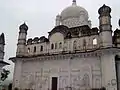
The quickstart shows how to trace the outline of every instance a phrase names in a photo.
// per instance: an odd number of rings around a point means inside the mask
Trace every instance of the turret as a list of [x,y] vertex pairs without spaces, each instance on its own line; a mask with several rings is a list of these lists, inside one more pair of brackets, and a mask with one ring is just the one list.
[[26,39],[28,27],[25,23],[21,25],[20,24],[19,31],[20,29],[19,34],[18,40],[17,49],[16,56],[21,56],[19,57],[24,56],[25,52],[26,40]]
[[0,36],[0,60],[1,62],[4,58],[4,51],[5,41],[4,34],[3,32]]
[[[113,43],[115,47],[120,47],[120,29],[117,28],[114,32],[113,39]],[[118,23],[119,25],[120,28],[120,18]]]
[[72,5],[76,5],[76,0],[73,0],[73,1]]
[[59,26],[61,22],[61,17],[62,16],[58,15],[56,17],[56,26]]
[[107,7],[105,4],[101,7],[100,8],[98,11],[99,15],[99,27],[100,31],[101,45],[103,47],[112,47],[112,28],[111,21],[111,17],[110,12],[111,14],[111,9],[108,5]]

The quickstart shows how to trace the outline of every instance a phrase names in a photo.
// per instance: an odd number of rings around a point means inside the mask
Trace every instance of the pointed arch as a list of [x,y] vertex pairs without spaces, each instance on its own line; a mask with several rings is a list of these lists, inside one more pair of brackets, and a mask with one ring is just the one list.
[[52,42],[51,47],[51,49],[54,49],[54,44]]
[[30,53],[30,48],[29,49],[28,47],[27,52]]
[[57,43],[55,43],[55,49],[57,49]]
[[95,38],[93,38],[93,45],[97,45],[97,39]]
[[86,49],[86,41],[87,40],[83,39],[83,48]]
[[36,46],[34,46],[34,54],[36,51]]
[[59,49],[63,48],[62,47],[62,42],[60,42],[59,45]]
[[43,51],[43,46],[41,44],[40,51]]
[[73,43],[73,50],[76,50],[77,48],[77,43],[76,39]]

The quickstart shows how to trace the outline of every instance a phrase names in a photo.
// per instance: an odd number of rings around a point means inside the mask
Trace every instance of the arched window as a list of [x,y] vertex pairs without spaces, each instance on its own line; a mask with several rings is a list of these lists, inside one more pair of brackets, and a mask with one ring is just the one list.
[[97,39],[95,37],[93,40],[93,45],[97,45]]
[[40,51],[43,51],[43,46],[41,46],[40,49]]
[[27,52],[30,53],[30,48],[28,48]]
[[36,45],[34,48],[34,52],[36,52]]
[[86,47],[86,41],[87,40],[83,39],[83,47]]
[[55,43],[55,49],[57,49],[57,43]]
[[51,49],[54,49],[54,44],[51,44]]
[[59,49],[63,48],[62,47],[62,42],[60,42],[59,45]]
[[77,48],[77,41],[74,41],[73,44],[73,49],[76,50]]

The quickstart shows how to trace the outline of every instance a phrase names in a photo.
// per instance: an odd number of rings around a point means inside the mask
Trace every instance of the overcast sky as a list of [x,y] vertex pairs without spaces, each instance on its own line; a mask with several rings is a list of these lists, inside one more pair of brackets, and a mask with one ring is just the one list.
[[[63,9],[72,4],[72,0],[0,0],[0,34],[1,32],[5,33],[6,44],[5,49],[5,59],[6,61],[11,63],[12,64],[8,67],[7,68],[11,70],[11,74],[9,77],[10,80],[12,77],[13,68],[14,66],[12,62],[8,61],[7,61],[9,57],[11,57],[15,56],[16,51],[16,47],[18,35],[19,29],[18,31],[19,25],[20,25],[25,21],[27,24],[29,28],[28,33],[28,38],[30,37],[34,38],[36,36],[40,37],[41,36],[45,35],[45,36],[49,35],[46,33],[51,30],[54,27],[55,23],[55,18],[57,14],[60,14]],[[117,29],[115,28],[119,28],[118,25],[118,20],[120,17],[120,0],[77,0],[77,5],[79,5],[83,7],[87,10],[89,14],[89,18],[92,22],[92,27],[98,27],[98,10],[104,3],[112,8],[112,14],[111,12],[112,18],[112,22],[113,30]]]

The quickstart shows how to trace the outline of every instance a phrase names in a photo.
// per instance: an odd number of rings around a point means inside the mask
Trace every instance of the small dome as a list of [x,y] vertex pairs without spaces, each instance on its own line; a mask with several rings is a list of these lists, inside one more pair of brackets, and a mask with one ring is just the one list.
[[111,8],[108,6],[107,6],[104,4],[103,6],[99,8],[98,13],[101,14],[109,14],[111,12]]
[[27,44],[30,44],[28,45],[32,44],[32,40],[33,42],[32,38],[30,38],[27,40]]
[[85,18],[88,18],[88,13],[85,9],[81,7],[76,5],[77,4],[74,4],[64,9],[61,13],[61,18],[62,20],[73,17],[78,17],[76,18],[80,17],[81,14],[84,14]]
[[114,32],[114,36],[120,36],[120,30],[118,29],[117,28]]
[[28,27],[25,22],[24,24],[20,25],[19,29],[22,30],[22,29],[27,30],[28,30]]
[[39,40],[38,36],[37,38],[36,36],[33,40],[34,42],[38,42]]

